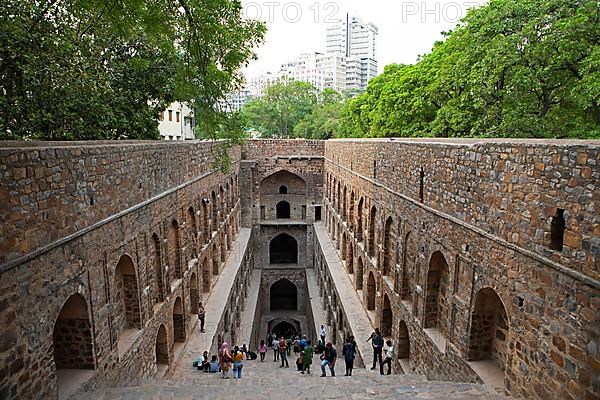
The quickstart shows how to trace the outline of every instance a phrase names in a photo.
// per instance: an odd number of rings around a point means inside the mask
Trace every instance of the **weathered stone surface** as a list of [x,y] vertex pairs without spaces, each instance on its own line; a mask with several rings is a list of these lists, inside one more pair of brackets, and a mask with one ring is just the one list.
[[[233,170],[227,174],[212,172],[211,143],[117,142],[59,143],[3,143],[0,148],[2,174],[0,184],[0,398],[56,398],[63,367],[93,368],[84,389],[135,384],[174,372],[179,361],[193,356],[189,341],[197,323],[197,301],[209,299],[210,345],[212,352],[221,340],[237,341],[251,276],[261,276],[253,324],[265,328],[276,316],[270,314],[269,290],[274,283],[287,278],[298,291],[296,316],[310,333],[319,322],[313,319],[310,305],[320,301],[325,307],[325,322],[338,345],[346,334],[361,336],[376,326],[397,346],[393,370],[461,384],[426,382],[422,376],[404,376],[396,387],[377,377],[344,381],[333,388],[317,380],[297,389],[298,376],[286,377],[295,397],[370,398],[377,395],[398,398],[490,398],[476,382],[487,381],[513,395],[531,398],[598,398],[600,315],[600,188],[600,145],[592,141],[561,141],[425,140],[250,140],[243,149],[233,148]],[[108,398],[197,397],[201,384],[205,395],[231,395],[219,380],[214,386],[203,377],[197,382],[186,377],[157,386],[97,392]],[[295,259],[272,264],[270,242],[284,233],[296,243]],[[276,380],[268,374],[249,383],[265,386]],[[360,355],[370,364],[369,346],[364,342]],[[269,396],[280,399],[276,384],[269,388]],[[247,244],[241,254],[233,253],[242,239]],[[316,238],[316,228],[331,238]],[[318,287],[308,289],[307,275]],[[244,389],[242,396],[252,398],[251,390]],[[265,335],[251,332],[254,341]],[[321,299],[308,298],[317,291]]]

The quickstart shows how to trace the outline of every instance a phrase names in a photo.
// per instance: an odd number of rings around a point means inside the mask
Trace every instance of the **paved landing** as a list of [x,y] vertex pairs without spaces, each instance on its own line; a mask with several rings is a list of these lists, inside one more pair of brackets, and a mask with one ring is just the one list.
[[103,389],[90,393],[81,393],[74,399],[81,400],[97,399],[102,400],[177,399],[189,400],[196,399],[225,400],[230,399],[257,400],[268,399],[276,400],[317,399],[321,400],[338,399],[342,400],[383,399],[443,399],[454,400],[463,399],[494,400],[507,399],[507,397],[487,392],[482,385],[428,381],[423,377],[415,375],[397,375],[383,376],[371,373],[363,369],[356,370],[352,377],[345,377],[343,362],[339,362],[336,366],[337,377],[331,377],[321,378],[318,366],[318,357],[314,358],[312,375],[301,375],[294,367],[293,362],[295,358],[292,352],[290,368],[279,368],[280,363],[272,360],[272,354],[268,353],[266,361],[262,363],[258,360],[245,362],[241,381],[232,379],[229,371],[230,379],[222,379],[221,373],[213,374],[204,373],[185,365],[169,380],[157,381],[151,384],[128,388]]

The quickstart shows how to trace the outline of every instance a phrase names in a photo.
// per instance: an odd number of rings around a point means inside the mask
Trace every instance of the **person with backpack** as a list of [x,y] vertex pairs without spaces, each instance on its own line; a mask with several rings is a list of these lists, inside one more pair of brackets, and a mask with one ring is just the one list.
[[298,344],[300,351],[303,351],[307,344],[307,339],[306,335],[303,335],[301,339],[299,340]]
[[223,374],[223,379],[229,379],[228,372],[231,367],[232,356],[229,350],[229,345],[224,341],[219,351],[219,355],[220,367]]
[[348,337],[345,342],[343,346],[343,353],[345,362],[345,366],[346,370],[345,376],[352,376],[353,364],[356,353],[356,348],[353,342],[353,337]]
[[377,327],[367,341],[370,340],[373,348],[373,362],[371,370],[374,370],[376,367],[377,361],[378,359],[381,366],[382,360],[382,352],[384,341],[382,337],[378,328]]

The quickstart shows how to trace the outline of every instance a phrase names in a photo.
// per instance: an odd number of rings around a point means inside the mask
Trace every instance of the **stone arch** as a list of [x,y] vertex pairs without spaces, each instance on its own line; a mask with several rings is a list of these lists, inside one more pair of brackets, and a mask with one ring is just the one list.
[[211,271],[210,264],[206,256],[203,260],[202,263],[202,277],[203,287],[202,289],[203,293],[209,293],[211,288]]
[[395,253],[394,249],[395,237],[395,226],[392,217],[388,217],[385,224],[384,228],[383,247],[383,275],[389,276],[391,272],[394,268],[395,262],[394,257]]
[[290,333],[295,336],[294,334],[299,334],[301,331],[301,326],[300,322],[294,319],[286,318],[279,318],[271,320],[267,323],[267,331],[276,334],[278,338],[282,336],[286,336],[287,333]]
[[287,195],[298,195],[305,196],[307,192],[307,183],[303,178],[292,172],[282,169],[267,176],[260,181],[260,191],[261,195],[270,195],[279,194],[279,189],[284,184],[287,190]]
[[495,290],[489,287],[484,287],[477,293],[474,307],[471,314],[471,319],[468,358],[469,361],[492,360],[497,367],[505,371],[508,359],[508,351],[509,318],[503,303]]
[[449,268],[445,258],[440,251],[436,251],[432,255],[430,259],[426,285],[425,305],[424,328],[437,328],[443,333],[445,333],[445,323],[447,315],[447,306],[446,302],[449,272]]
[[366,294],[367,310],[375,310],[376,289],[376,285],[374,275],[372,271],[369,271],[367,283]]
[[342,206],[341,215],[343,219],[343,220],[347,220],[347,188],[344,184],[342,198]]
[[356,290],[362,290],[363,288],[363,281],[364,267],[364,263],[362,257],[358,257],[357,260],[357,266],[355,280],[355,284]]
[[185,320],[183,310],[183,303],[181,297],[177,297],[174,304],[172,316],[173,320],[174,342],[185,342],[186,337],[185,326]]
[[350,241],[348,244],[348,253],[346,262],[347,270],[348,274],[353,274],[354,272],[354,258],[353,243]]
[[401,272],[400,295],[402,300],[408,301],[411,299],[413,290],[413,285],[411,277],[411,271],[412,265],[409,265],[411,259],[409,251],[412,249],[412,240],[411,233],[407,232],[404,242],[402,260]]
[[355,220],[355,194],[353,190],[351,190],[350,194],[350,198],[348,208],[348,214],[349,212],[348,218],[348,222],[350,226],[351,229],[354,230]]
[[371,257],[375,256],[375,232],[376,226],[377,210],[375,206],[372,206],[370,213],[368,233],[368,255]]
[[401,320],[399,324],[398,331],[398,339],[397,343],[398,359],[410,359],[410,341],[408,329],[406,324],[404,320]]
[[119,332],[129,329],[141,329],[140,306],[137,277],[133,261],[128,255],[122,255],[117,264],[115,271],[115,303],[120,306],[120,314],[117,318],[120,327]]
[[212,250],[212,271],[213,275],[219,275],[219,260],[220,258],[218,248],[216,244],[217,243],[213,243]]
[[229,181],[226,184],[225,188],[225,192],[226,202],[225,201],[226,207],[226,214],[229,214],[231,207],[232,198],[231,193]]
[[169,226],[168,236],[169,256],[169,262],[172,269],[174,275],[174,279],[180,279],[182,275],[180,246],[179,224],[174,218]]
[[227,237],[226,246],[228,251],[231,250],[233,244],[234,230],[232,222],[227,225]]
[[169,348],[167,334],[165,326],[162,323],[159,327],[156,337],[155,346],[155,360],[156,364],[160,364],[167,365],[169,364]]
[[224,190],[222,186],[219,186],[219,204],[222,206],[219,213],[219,227],[222,222],[224,221],[226,202]]
[[159,303],[164,301],[164,294],[163,271],[161,257],[161,245],[160,240],[157,234],[153,232],[152,239],[154,250],[154,265],[155,287],[154,289],[155,293],[155,303]]
[[189,287],[190,309],[190,314],[196,314],[198,310],[197,308],[199,304],[200,299],[198,287],[198,280],[195,272],[190,275]]
[[297,289],[296,285],[287,279],[283,278],[272,284],[269,291],[270,297],[270,310],[297,310]]
[[228,241],[226,234],[221,234],[220,238],[220,261],[221,263],[225,263],[227,256],[227,252],[226,245],[227,239]]
[[193,207],[190,206],[188,209],[188,217],[190,225],[190,231],[191,237],[195,240],[197,236],[198,231],[195,212]]
[[61,309],[54,324],[53,331],[53,356],[56,369],[79,369],[90,370],[95,369],[94,353],[91,322],[90,322],[87,303],[85,299],[82,295],[75,293],[68,297]]
[[346,232],[343,232],[341,240],[341,258],[342,260],[346,260],[347,254],[346,255],[347,248],[346,250],[347,242],[347,236]]
[[332,333],[331,337],[332,337],[331,341],[334,345],[337,344],[337,326],[336,321],[332,319],[331,325],[332,327]]
[[278,193],[281,194],[287,194],[288,190],[286,185],[281,185],[279,188]]
[[211,221],[212,231],[215,232],[218,230],[218,216],[217,199],[216,192],[215,194],[214,189],[211,193]]
[[295,238],[285,233],[281,233],[270,241],[269,246],[269,264],[298,264],[298,244]]
[[364,201],[362,197],[359,201],[357,209],[357,222],[356,233],[356,237],[359,242],[363,240],[363,215]]
[[279,201],[276,205],[276,218],[279,219],[289,219],[291,214],[290,209],[291,211],[291,208],[290,203],[284,200],[283,201]]
[[390,338],[392,335],[393,313],[388,295],[384,294],[381,314],[380,321],[380,328],[382,335],[386,338]]
[[208,201],[208,200],[203,198],[202,203],[202,231],[204,243],[208,243],[210,236],[209,208]]

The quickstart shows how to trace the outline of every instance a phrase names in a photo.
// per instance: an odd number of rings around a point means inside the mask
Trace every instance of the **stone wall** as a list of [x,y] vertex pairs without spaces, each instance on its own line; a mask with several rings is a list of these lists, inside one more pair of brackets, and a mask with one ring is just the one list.
[[[92,225],[155,196],[162,194],[211,171],[211,145],[205,142],[71,142],[65,143],[47,142],[0,142],[0,157],[2,161],[0,179],[0,204],[4,204],[0,210],[1,229],[0,234],[0,264],[10,261]],[[235,150],[234,158],[239,159],[239,150]]]
[[[597,182],[600,178],[600,147],[596,141],[566,141],[522,140],[505,141],[474,139],[440,141],[423,139],[417,140],[338,140],[326,142],[325,155],[328,161],[349,173],[356,174],[394,192],[480,229],[511,244],[533,252],[596,279],[600,279],[600,214],[595,206],[598,196]],[[565,210],[565,222],[566,228],[562,253],[549,248],[551,219],[557,208]],[[423,173],[423,202],[419,197],[421,169]]]
[[53,336],[54,358],[57,369],[62,368],[70,369],[74,368],[79,369],[94,369],[94,361],[93,348],[91,338],[91,325],[88,319],[70,319],[60,320],[56,320]]
[[[87,386],[130,384],[157,374],[155,347],[159,328],[165,329],[169,352],[170,369],[173,364],[172,344],[174,339],[173,317],[176,299],[180,298],[187,338],[196,321],[189,288],[193,279],[201,289],[211,289],[218,276],[210,274],[206,283],[198,260],[211,259],[215,249],[227,248],[239,231],[239,148],[233,151],[233,169],[228,175],[210,171],[211,144],[207,142],[166,143],[162,142],[88,142],[84,143],[24,143],[10,149],[5,142],[0,150],[2,165],[1,184],[13,200],[0,202],[4,262],[0,269],[0,365],[8,367],[0,376],[0,398],[57,398],[56,364],[52,345],[55,322],[66,300],[75,293],[85,299],[94,353],[94,374]],[[137,293],[125,291],[117,283],[117,265],[122,258],[130,259],[127,288],[137,287]],[[177,228],[178,244],[168,232]],[[126,328],[132,329],[126,342],[123,336]],[[181,266],[178,274],[173,274],[178,260]],[[218,257],[217,273],[222,270],[222,263]],[[173,259],[171,249],[175,249],[179,259]],[[202,212],[207,208],[209,216],[205,219]],[[119,319],[132,322],[129,327]]]
[[[173,342],[188,336],[196,321],[195,309],[198,299],[210,292],[223,267],[223,260],[241,226],[252,228],[252,237],[217,329],[224,335],[216,339],[234,342],[253,267],[261,269],[264,288],[277,277],[299,277],[317,262],[319,289],[337,343],[348,331],[348,319],[330,277],[322,273],[323,254],[314,248],[312,223],[318,206],[330,234],[371,319],[402,347],[394,371],[412,371],[436,379],[476,382],[481,380],[471,361],[487,357],[502,370],[506,392],[529,398],[599,398],[600,354],[600,214],[596,208],[600,195],[600,144],[590,141],[393,140],[290,140],[250,140],[243,149],[233,149],[233,170],[227,174],[211,172],[210,142],[167,143],[163,142],[3,143],[0,152],[0,302],[0,398],[57,398],[56,367],[77,361],[63,357],[70,345],[85,342],[76,359],[89,368],[91,347],[94,375],[87,386],[131,384],[156,375],[158,362],[173,368]],[[296,237],[299,245],[299,265],[268,266],[268,242],[281,232]],[[55,323],[74,294],[82,297],[81,314]],[[290,200],[293,213],[287,221],[272,218],[277,202]],[[71,333],[76,340],[62,340],[72,320],[89,321],[89,337],[82,326]],[[305,193],[299,193],[288,174],[304,181]],[[309,306],[299,320],[312,327]],[[279,185],[288,183],[288,193],[279,193]],[[132,336],[123,339],[126,328]]]
[[[240,184],[247,191],[242,194],[242,219],[246,227],[258,224],[263,220],[275,219],[275,204],[282,200],[290,201],[293,211],[294,219],[303,220],[309,223],[315,220],[315,207],[321,206],[323,190],[323,165],[324,141],[299,140],[251,140],[244,147],[244,156],[246,160],[243,164]],[[276,190],[281,185],[287,185],[290,189],[288,194],[280,195]],[[301,190],[301,184],[293,177],[303,179],[305,190]],[[284,175],[274,179],[274,175],[279,173]],[[305,205],[305,213],[301,210]],[[264,207],[262,213],[261,219],[261,207]]]
[[298,156],[310,156],[321,157],[324,155],[325,141],[315,140],[293,139],[259,139],[257,140],[248,140],[244,146],[242,153],[242,158],[249,160],[259,160],[264,162],[266,159],[277,156],[291,157]]
[[[384,298],[390,298],[392,313],[392,340],[398,342],[403,321],[408,329],[410,370],[438,379],[480,381],[469,360],[469,350],[481,344],[469,340],[481,333],[477,323],[472,323],[477,297],[487,289],[500,298],[494,312],[506,311],[505,327],[495,330],[491,359],[503,372],[505,389],[512,394],[529,398],[596,398],[600,393],[593,377],[599,374],[600,302],[599,262],[600,218],[596,204],[600,197],[599,180],[600,144],[592,141],[459,141],[395,140],[335,140],[326,142],[325,161],[325,218],[329,231],[341,252],[352,255],[354,266],[363,265],[360,281],[354,279],[367,309],[367,299],[375,297],[375,324],[384,326]],[[552,217],[560,214],[557,209],[564,210],[563,250],[552,249]],[[394,255],[385,251],[385,228],[390,218],[399,238],[392,245]],[[434,325],[427,314],[436,311],[438,321]],[[375,277],[373,286],[366,283],[371,272]],[[384,271],[384,265],[394,264],[390,271]]]

